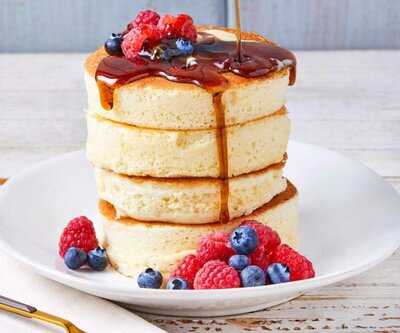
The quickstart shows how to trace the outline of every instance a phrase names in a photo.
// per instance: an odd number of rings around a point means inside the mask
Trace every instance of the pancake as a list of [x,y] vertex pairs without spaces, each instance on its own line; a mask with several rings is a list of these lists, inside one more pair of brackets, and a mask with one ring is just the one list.
[[117,219],[115,208],[108,202],[101,200],[99,204],[99,210],[104,222],[104,244],[111,263],[121,274],[133,277],[148,267],[159,270],[166,276],[177,262],[186,255],[195,252],[200,237],[219,231],[231,231],[240,224],[243,220],[252,219],[268,225],[279,233],[282,242],[294,247],[297,245],[298,201],[296,188],[289,181],[286,190],[275,197],[268,203],[246,216],[232,220],[227,224],[216,223],[197,225],[185,225],[166,223],[152,223],[135,220],[131,218],[125,218]]
[[[208,129],[217,127],[213,102],[213,91],[208,91],[193,84],[176,83],[159,77],[144,78],[116,89],[114,93],[114,104],[112,110],[104,110],[101,104],[95,77],[96,68],[102,59],[107,56],[105,49],[100,49],[88,56],[85,63],[85,78],[88,97],[88,104],[89,110],[111,120],[141,127],[160,129]],[[228,81],[228,87],[222,94],[222,102],[226,109],[225,121],[227,126],[240,124],[269,115],[280,109],[285,103],[289,80],[289,70],[285,69],[264,77],[254,78],[246,78],[230,73],[224,74]],[[237,40],[231,29],[222,28],[205,30],[224,40]],[[269,42],[258,34],[243,32],[243,39]]]
[[[87,157],[95,166],[110,170],[117,173],[135,176],[174,177],[219,177],[221,173],[218,149],[218,130],[200,130],[182,131],[145,129],[108,120],[92,113],[87,113],[88,134],[87,141]],[[290,128],[290,123],[285,107],[280,110],[271,115],[240,125],[231,126],[226,129],[227,134],[228,166],[229,164],[228,177],[236,176],[262,169],[283,159],[287,146]]]
[[[99,197],[112,204],[116,210],[117,217],[131,217],[138,220],[149,221],[161,221],[184,224],[204,224],[218,221],[221,207],[221,188],[224,182],[220,179],[210,178],[189,179],[185,178],[172,178],[131,177],[114,173],[100,168],[95,169],[97,188]],[[229,197],[228,203],[230,219],[248,214],[272,199],[276,195],[284,191],[287,185],[283,173],[284,161],[259,171],[229,179]]]

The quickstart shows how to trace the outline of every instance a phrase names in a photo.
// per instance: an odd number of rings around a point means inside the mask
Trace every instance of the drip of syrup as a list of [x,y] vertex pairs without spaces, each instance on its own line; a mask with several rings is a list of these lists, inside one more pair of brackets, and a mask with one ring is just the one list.
[[220,172],[219,177],[222,182],[220,188],[220,208],[219,219],[220,223],[226,223],[230,221],[229,206],[229,176],[228,169],[229,171],[228,156],[228,148],[227,131],[225,119],[225,108],[222,102],[222,94],[223,93],[219,92],[213,95],[213,103],[216,120],[217,127],[216,134],[216,139],[218,151],[219,159],[219,168]]

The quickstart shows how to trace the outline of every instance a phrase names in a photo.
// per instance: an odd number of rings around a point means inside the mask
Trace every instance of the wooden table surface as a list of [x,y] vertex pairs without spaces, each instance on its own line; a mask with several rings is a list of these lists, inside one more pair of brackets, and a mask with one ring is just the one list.
[[[400,51],[342,51],[338,52],[298,52],[299,68],[297,85],[290,89],[288,106],[293,123],[292,139],[320,145],[336,150],[361,161],[379,174],[400,192]],[[0,54],[0,178],[9,177],[34,163],[65,152],[81,149],[84,145],[85,135],[84,109],[86,104],[82,70],[83,54],[26,54],[14,55]],[[169,332],[266,332],[270,331],[333,332],[400,332],[400,251],[397,251],[392,257],[373,269],[357,277],[309,293],[291,302],[262,311],[238,316],[196,320],[141,314],[147,319]]]

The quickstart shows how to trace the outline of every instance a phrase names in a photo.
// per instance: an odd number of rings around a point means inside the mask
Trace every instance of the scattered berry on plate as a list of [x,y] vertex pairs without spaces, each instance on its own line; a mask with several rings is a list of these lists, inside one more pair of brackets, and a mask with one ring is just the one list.
[[106,51],[109,55],[116,56],[122,56],[123,54],[122,50],[121,45],[123,41],[123,37],[122,34],[118,33],[112,33],[111,35],[106,41],[104,45]]
[[290,281],[302,280],[314,277],[315,275],[314,269],[312,263],[305,257],[300,254],[289,246],[285,244],[281,244],[274,250],[272,258],[272,262],[277,263],[281,263],[287,265],[289,269],[290,273]]
[[87,262],[89,266],[89,267],[96,271],[104,271],[108,264],[108,260],[106,252],[106,250],[99,247],[97,247],[97,248],[88,252],[87,257]]
[[229,266],[233,267],[236,270],[240,272],[241,271],[245,268],[250,265],[251,262],[248,256],[244,255],[234,255],[229,258]]
[[241,271],[240,275],[241,281],[243,287],[252,287],[261,286],[266,284],[266,276],[263,270],[259,267],[254,265],[250,265]]
[[61,235],[59,242],[59,254],[62,258],[70,247],[76,247],[82,250],[86,253],[98,247],[98,241],[96,237],[95,230],[92,222],[88,218],[84,216],[80,216],[71,220],[68,224],[64,229]]
[[274,263],[270,265],[269,265],[266,271],[267,277],[270,283],[272,284],[285,283],[290,281],[290,272],[288,266],[285,265],[280,263]]
[[254,228],[257,233],[259,241],[260,246],[264,246],[266,251],[270,252],[274,250],[279,244],[280,246],[281,241],[279,236],[278,233],[268,226],[254,220],[252,220],[242,221],[241,226],[248,226]]
[[191,41],[180,38],[178,38],[175,43],[178,50],[179,50],[182,55],[191,55],[193,52],[193,45],[191,42]]
[[130,30],[135,27],[140,25],[145,24],[157,25],[159,21],[160,17],[158,13],[154,11],[150,10],[145,10],[139,12],[136,17],[132,22],[128,24],[128,30]]
[[158,289],[162,286],[163,278],[160,272],[151,268],[147,268],[144,272],[140,273],[138,277],[137,282],[140,288],[145,288]]
[[308,259],[298,253],[287,245],[281,243],[279,235],[271,228],[257,221],[249,220],[244,222],[231,233],[218,232],[205,236],[200,239],[196,254],[188,255],[180,261],[175,269],[170,275],[172,280],[178,278],[188,283],[182,288],[180,282],[176,282],[179,286],[166,288],[173,289],[214,289],[229,288],[262,286],[270,283],[274,284],[305,279],[315,276],[312,264]]
[[167,285],[167,289],[176,290],[183,290],[190,289],[189,284],[185,279],[177,277],[171,277],[168,282]]
[[81,267],[86,263],[87,259],[87,253],[82,250],[76,247],[70,247],[66,252],[64,256],[64,262],[66,266],[70,269],[75,270]]
[[194,283],[194,289],[215,289],[236,288],[240,287],[240,278],[238,272],[233,268],[224,262],[220,260],[213,260],[208,262],[197,272]]
[[178,277],[185,279],[189,283],[189,287],[192,289],[195,278],[197,272],[201,269],[202,265],[202,263],[196,255],[190,254],[184,257],[177,265],[175,269],[171,272],[171,276]]
[[271,258],[272,252],[268,252],[263,245],[258,245],[256,249],[251,253],[248,255],[253,265],[259,266],[261,269],[265,270],[271,262]]
[[197,255],[199,259],[202,263],[212,260],[218,259],[227,262],[234,253],[233,249],[229,245],[229,233],[217,232],[212,234],[202,237],[199,242],[199,246],[197,251]]
[[256,230],[254,228],[247,226],[240,226],[233,231],[230,237],[230,241],[231,247],[235,250],[237,254],[242,254],[246,255],[252,252],[257,248],[258,244],[258,238]]
[[271,262],[271,253],[281,242],[279,235],[273,229],[266,225],[261,223],[254,220],[248,220],[242,222],[241,226],[247,226],[251,227],[256,230],[259,242],[258,246],[249,256],[252,262],[252,264],[258,266],[264,270],[266,269]]

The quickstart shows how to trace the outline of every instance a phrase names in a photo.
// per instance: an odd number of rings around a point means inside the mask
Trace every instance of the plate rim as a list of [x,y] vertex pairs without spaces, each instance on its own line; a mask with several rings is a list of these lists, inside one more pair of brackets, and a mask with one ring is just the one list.
[[[132,283],[132,286],[124,285],[122,288],[114,285],[105,284],[101,281],[89,280],[57,270],[47,265],[37,262],[22,254],[12,247],[0,232],[0,251],[14,259],[25,267],[44,277],[76,289],[82,289],[88,292],[96,293],[99,289],[103,294],[124,296],[125,297],[129,296],[133,299],[137,297],[156,298],[184,298],[189,297],[210,298],[219,297],[221,294],[229,298],[236,298],[241,296],[245,293],[247,297],[255,293],[273,291],[277,294],[282,293],[305,291],[312,289],[321,287],[344,280],[364,272],[388,258],[400,247],[400,235],[396,243],[387,247],[380,256],[371,261],[360,264],[351,269],[335,272],[315,277],[310,279],[274,285],[270,285],[248,288],[236,288],[205,290],[178,290],[156,289],[147,289],[139,288]],[[5,184],[0,187],[0,210],[3,198],[5,197],[8,189],[19,179],[50,163],[55,163],[57,160],[84,153],[84,149],[74,151],[58,155],[35,164],[19,172],[8,180]],[[382,178],[376,172],[359,161],[351,157],[317,145],[290,140],[289,146],[306,146],[338,155],[366,169],[375,176]],[[400,197],[392,185],[381,179],[390,190],[398,197],[400,205]]]

